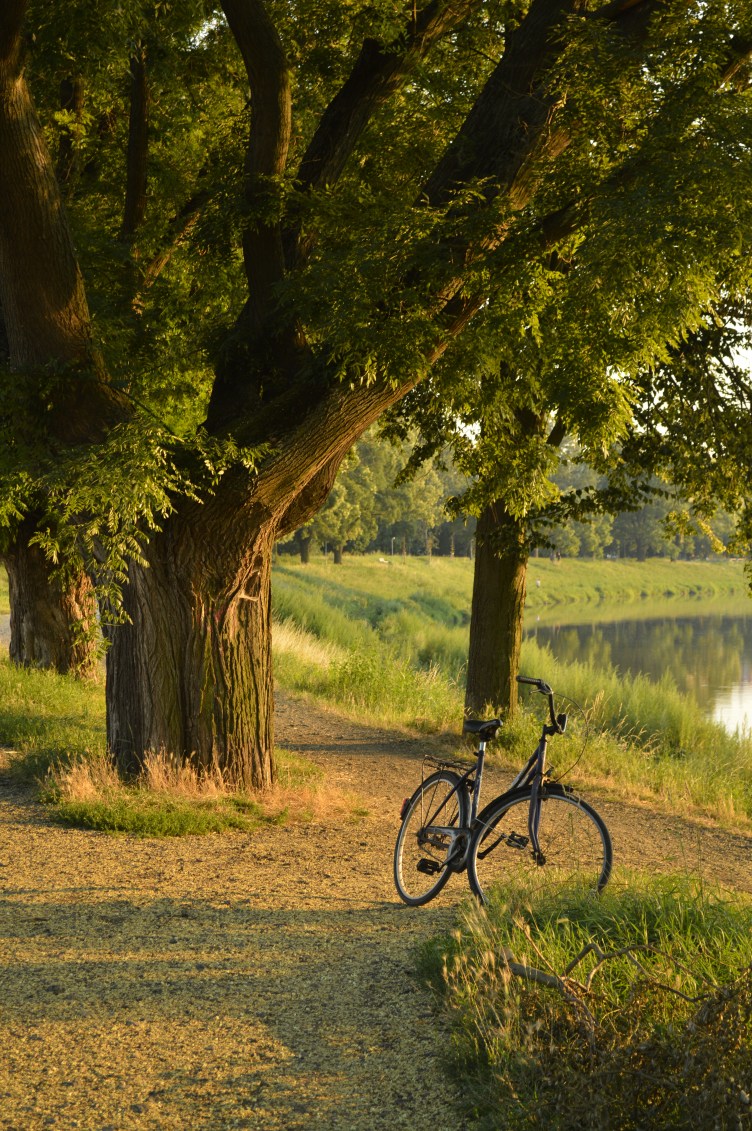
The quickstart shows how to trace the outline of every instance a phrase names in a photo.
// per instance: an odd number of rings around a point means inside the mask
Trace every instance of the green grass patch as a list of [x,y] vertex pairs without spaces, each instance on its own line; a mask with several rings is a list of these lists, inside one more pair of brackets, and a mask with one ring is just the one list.
[[[466,558],[436,558],[396,557],[394,566],[381,562],[378,554],[345,557],[342,565],[325,564],[318,556],[307,567],[285,554],[273,570],[274,614],[281,619],[292,615],[300,623],[301,603],[314,596],[326,606],[339,609],[350,622],[359,622],[381,633],[390,616],[404,609],[450,629],[469,625],[474,564]],[[671,561],[653,558],[643,563],[630,559],[612,561],[566,558],[557,564],[544,557],[529,559],[527,608],[536,612],[558,605],[584,605],[607,601],[638,604],[648,599],[727,598],[733,596],[743,599],[749,592],[742,562],[721,557],[708,561]],[[307,627],[328,637],[327,616],[314,602]],[[345,629],[338,642],[353,647]]]
[[47,798],[53,820],[64,825],[121,835],[128,834],[137,837],[173,837],[219,833],[233,829],[248,831],[262,823],[283,823],[284,813],[267,818],[253,801],[237,807],[234,799],[225,803],[214,801],[182,801],[143,791],[122,789],[109,796],[94,800],[62,800],[52,795]]
[[29,782],[43,779],[54,764],[65,763],[80,758],[103,757],[106,750],[105,696],[103,681],[96,683],[37,669],[18,668],[5,656],[0,661],[0,743],[12,747],[10,767],[14,776]]
[[352,716],[369,720],[379,725],[405,726],[427,733],[433,733],[457,725],[462,716],[462,693],[456,681],[448,678],[435,664],[427,669],[416,668],[407,658],[402,658],[387,647],[373,642],[357,650],[347,650],[329,642],[323,642],[305,628],[289,621],[274,626],[274,676],[282,687],[307,695],[315,702],[334,706]]
[[[711,888],[688,876],[651,877],[621,872],[598,899],[575,887],[557,892],[511,887],[486,910],[468,904],[453,934],[431,940],[419,954],[419,972],[450,1023],[451,1039],[445,1047],[447,1067],[460,1085],[463,1107],[487,1131],[536,1127],[560,1131],[595,1128],[611,1131],[650,1131],[667,1128],[736,1128],[748,1116],[752,1077],[752,906],[748,898]],[[560,977],[590,943],[610,955],[586,986],[599,958],[591,951],[571,969],[568,982],[545,986],[513,974],[514,965]],[[632,947],[630,955],[613,953]]]

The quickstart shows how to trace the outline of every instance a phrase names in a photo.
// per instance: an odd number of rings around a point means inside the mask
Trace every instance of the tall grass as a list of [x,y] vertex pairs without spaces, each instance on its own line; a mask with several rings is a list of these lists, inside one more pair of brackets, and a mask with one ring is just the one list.
[[[561,1131],[598,1127],[612,1131],[662,1131],[666,1128],[734,1128],[748,1112],[752,1081],[752,906],[747,898],[709,888],[691,877],[650,877],[623,871],[597,899],[577,888],[556,892],[512,886],[486,910],[468,904],[453,934],[428,943],[419,958],[420,973],[434,991],[452,1029],[446,1063],[460,1085],[464,1105],[487,1131],[535,1127]],[[550,979],[547,987],[518,976],[521,970],[537,969]],[[589,943],[611,955],[595,973],[597,955],[592,951],[574,965]],[[569,970],[569,981],[555,981]]]
[[315,700],[336,706],[352,715],[380,725],[405,726],[430,733],[454,726],[462,716],[461,690],[434,665],[427,670],[417,669],[408,661],[375,644],[348,652],[331,643],[322,642],[302,627],[288,621],[275,626],[273,634],[275,677],[281,685],[295,691],[307,693]]
[[[608,735],[610,742],[591,741],[574,777],[583,780],[600,779],[628,793],[661,796],[673,810],[704,813],[726,821],[747,822],[752,818],[752,734],[748,728],[731,735],[721,724],[706,717],[693,698],[679,693],[669,675],[656,683],[639,674],[622,676],[612,668],[603,669],[586,663],[559,663],[548,650],[539,648],[532,640],[523,645],[522,670],[547,680],[561,695],[571,696],[585,708],[590,728],[596,736]],[[573,749],[584,733],[575,713],[568,746]],[[529,742],[529,726],[523,733]]]

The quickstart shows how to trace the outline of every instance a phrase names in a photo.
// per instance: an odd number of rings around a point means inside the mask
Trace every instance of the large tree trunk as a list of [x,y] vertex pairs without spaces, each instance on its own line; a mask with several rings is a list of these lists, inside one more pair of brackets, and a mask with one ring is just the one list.
[[[108,420],[123,419],[122,399],[105,385],[80,380],[81,370],[102,377],[91,343],[89,315],[83,286],[52,161],[24,76],[20,27],[25,3],[0,8],[0,279],[0,305],[3,326],[0,330],[0,352],[18,374],[15,384],[19,404],[18,439],[40,440],[38,430],[30,437],[23,436],[23,408],[35,411],[40,371],[50,364],[74,367],[79,372],[55,392],[55,412],[47,415],[54,440],[68,445],[101,439]],[[34,521],[23,522],[5,556],[10,585],[12,638],[11,655],[17,662],[52,666],[61,672],[91,670],[95,644],[85,640],[69,626],[93,616],[93,597],[88,579],[80,572],[65,588],[51,576],[54,571],[40,550],[27,544],[34,531]]]
[[310,550],[312,539],[312,535],[309,535],[299,538],[301,564],[310,564]]
[[509,717],[515,713],[517,702],[517,685],[515,681],[519,668],[526,586],[527,552],[522,526],[506,509],[502,502],[498,501],[485,508],[478,521],[465,707],[467,712],[475,714],[500,710]]
[[239,513],[228,526],[226,511],[219,504],[185,521],[171,521],[163,533],[155,536],[146,551],[149,569],[131,562],[123,604],[132,622],[106,628],[111,644],[107,654],[107,733],[109,748],[122,771],[137,772],[146,752],[163,750],[207,769],[218,768],[233,781],[256,788],[267,788],[273,781],[273,694],[271,644],[271,558],[275,533],[268,523],[259,525],[257,515]]
[[342,564],[343,558],[343,553],[341,544],[340,546],[335,545],[333,548],[333,558],[334,564]]
[[35,524],[27,521],[2,557],[8,574],[11,616],[10,660],[22,666],[53,668],[63,674],[92,675],[95,668],[97,654],[95,634],[96,612],[93,588],[86,574],[78,572],[66,582],[52,575],[52,570],[42,550],[29,542]]

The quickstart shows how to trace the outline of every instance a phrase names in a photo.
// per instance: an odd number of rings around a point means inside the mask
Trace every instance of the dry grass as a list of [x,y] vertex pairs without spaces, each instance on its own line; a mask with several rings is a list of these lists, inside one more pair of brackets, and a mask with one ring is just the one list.
[[247,830],[260,823],[319,822],[336,819],[357,821],[368,815],[356,795],[326,785],[321,770],[306,759],[283,750],[276,751],[277,782],[267,791],[242,790],[226,779],[218,767],[205,772],[164,752],[148,754],[142,772],[135,781],[123,782],[109,759],[100,754],[49,769],[42,792],[58,820],[74,825],[145,836],[187,835],[223,831],[230,828]]
[[348,654],[346,650],[333,642],[320,639],[311,632],[297,624],[290,618],[280,622],[273,622],[273,645],[275,658],[292,657],[302,665],[328,670],[333,662],[344,660]]

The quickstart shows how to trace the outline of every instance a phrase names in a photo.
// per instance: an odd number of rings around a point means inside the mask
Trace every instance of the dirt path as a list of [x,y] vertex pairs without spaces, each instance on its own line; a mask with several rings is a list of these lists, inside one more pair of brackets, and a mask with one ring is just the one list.
[[[362,727],[278,696],[277,741],[320,762],[332,783],[357,790],[371,813],[363,822],[260,829],[252,834],[164,841],[115,838],[52,826],[29,796],[0,775],[0,1129],[79,1128],[103,1131],[145,1128],[262,1128],[393,1129],[448,1131],[463,1127],[437,1061],[443,1036],[410,974],[414,946],[450,923],[467,887],[458,878],[426,909],[408,910],[395,899],[390,866],[400,804],[420,776],[420,757],[430,743]],[[619,858],[670,870],[677,855],[696,856],[697,829],[673,818],[664,837],[660,817],[598,797],[597,804],[609,821]],[[752,891],[749,838],[701,830],[702,866],[726,882]],[[494,771],[498,787],[507,775]]]

